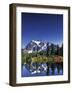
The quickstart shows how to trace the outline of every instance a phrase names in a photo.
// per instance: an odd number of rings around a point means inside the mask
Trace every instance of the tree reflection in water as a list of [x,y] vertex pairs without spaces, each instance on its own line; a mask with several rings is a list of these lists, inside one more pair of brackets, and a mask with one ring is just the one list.
[[49,64],[48,62],[46,63],[40,63],[42,64],[38,63],[40,64],[36,63],[31,64],[31,66],[27,65],[28,64],[22,65],[22,77],[26,77],[35,76],[44,76],[57,75],[63,75],[63,63],[55,63]]

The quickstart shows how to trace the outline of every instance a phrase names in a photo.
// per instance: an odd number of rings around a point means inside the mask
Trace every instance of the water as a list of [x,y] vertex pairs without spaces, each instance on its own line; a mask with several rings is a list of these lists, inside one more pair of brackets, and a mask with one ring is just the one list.
[[27,65],[23,65],[22,68],[22,72],[21,73],[22,77],[27,77],[38,76],[49,76],[54,75],[54,76],[57,75],[63,75],[63,70],[60,68],[59,74],[58,71],[57,67],[54,68],[54,74],[52,74],[52,70],[53,69],[49,68],[49,72],[48,75],[47,74],[46,64],[41,64],[45,67],[43,69],[43,67],[37,70],[35,69],[31,69],[30,71],[30,69]]

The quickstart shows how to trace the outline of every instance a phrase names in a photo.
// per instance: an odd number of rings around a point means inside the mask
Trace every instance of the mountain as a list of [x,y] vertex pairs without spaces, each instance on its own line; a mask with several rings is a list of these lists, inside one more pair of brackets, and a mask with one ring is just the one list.
[[[33,40],[29,42],[24,49],[21,50],[25,53],[27,53],[38,52],[42,51],[46,51],[47,49],[47,43],[50,49],[51,45],[51,43],[45,41],[39,40]],[[56,45],[54,45],[55,47],[56,49]]]

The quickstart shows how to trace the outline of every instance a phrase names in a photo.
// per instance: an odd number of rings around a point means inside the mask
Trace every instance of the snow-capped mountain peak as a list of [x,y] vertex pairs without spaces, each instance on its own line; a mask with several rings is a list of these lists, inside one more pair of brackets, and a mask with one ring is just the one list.
[[23,50],[22,48],[22,52],[27,53],[39,52],[44,51],[51,50],[52,48],[53,47],[56,51],[57,49],[57,44],[53,44],[53,43],[41,40],[31,40],[26,46]]
[[40,41],[38,40],[32,40],[32,42],[36,43],[38,46],[40,43]]
[[31,40],[26,46],[24,49],[24,51],[28,53],[37,52],[44,50],[48,49],[47,48],[47,42],[46,42],[39,40]]

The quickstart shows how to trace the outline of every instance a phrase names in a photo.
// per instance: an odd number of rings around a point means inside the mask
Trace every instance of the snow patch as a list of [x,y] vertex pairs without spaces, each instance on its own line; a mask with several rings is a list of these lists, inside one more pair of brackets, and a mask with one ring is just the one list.
[[32,53],[34,51],[30,50],[29,49],[28,53]]
[[32,42],[36,43],[38,46],[40,43],[40,41],[38,41],[32,40]]
[[45,43],[43,47],[40,49],[45,50],[47,48],[47,44]]

